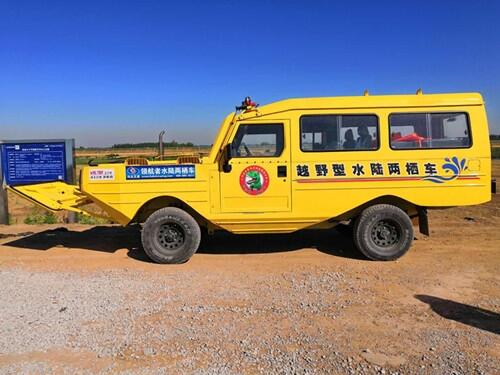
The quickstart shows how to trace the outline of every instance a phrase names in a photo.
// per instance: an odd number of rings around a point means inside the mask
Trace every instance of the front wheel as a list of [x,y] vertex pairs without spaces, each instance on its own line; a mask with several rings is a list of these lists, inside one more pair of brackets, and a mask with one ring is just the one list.
[[384,204],[380,204],[369,207],[363,211],[356,221],[354,227],[354,242],[357,248],[368,258],[374,260],[382,260],[384,261],[397,259],[404,255],[409,249],[413,240],[413,225],[408,215],[401,209],[395,206]]
[[172,207],[168,207],[157,210],[146,221],[143,226],[141,237],[144,250],[151,260],[158,263],[171,264],[177,264],[186,262],[195,253],[199,246],[201,237],[200,228],[198,224],[194,218],[186,212],[178,208]]

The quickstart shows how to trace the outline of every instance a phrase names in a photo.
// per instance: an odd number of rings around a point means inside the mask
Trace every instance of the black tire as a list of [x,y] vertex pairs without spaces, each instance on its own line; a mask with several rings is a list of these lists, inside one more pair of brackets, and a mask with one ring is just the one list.
[[168,264],[177,264],[186,262],[197,250],[199,246],[201,237],[200,228],[198,224],[194,218],[182,209],[171,207],[167,207],[155,211],[146,221],[143,226],[141,237],[144,250],[151,260],[157,263]]
[[357,219],[354,226],[354,242],[357,248],[368,258],[374,260],[388,261],[397,259],[404,255],[409,249],[413,240],[413,225],[408,215],[398,207],[386,204],[380,204],[366,208]]

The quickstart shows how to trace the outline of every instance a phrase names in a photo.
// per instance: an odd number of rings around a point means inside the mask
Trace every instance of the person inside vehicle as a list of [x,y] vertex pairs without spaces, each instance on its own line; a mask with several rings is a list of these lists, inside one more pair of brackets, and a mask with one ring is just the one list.
[[345,134],[345,140],[343,144],[343,149],[354,149],[356,146],[356,141],[355,141],[352,129],[348,129]]
[[370,134],[366,125],[360,125],[358,128],[358,132],[359,136],[356,142],[356,148],[359,149],[371,149],[372,147],[372,138]]

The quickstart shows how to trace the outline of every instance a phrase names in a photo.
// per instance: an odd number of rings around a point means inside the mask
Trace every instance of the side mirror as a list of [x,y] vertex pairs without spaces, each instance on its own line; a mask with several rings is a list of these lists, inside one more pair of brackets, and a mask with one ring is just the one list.
[[232,157],[232,146],[230,143],[226,145],[224,149],[224,155],[223,159],[224,161],[222,167],[223,172],[227,173],[231,172],[232,168],[232,167],[229,163],[229,162]]
[[230,143],[225,146],[225,160],[229,161],[232,157],[232,144]]

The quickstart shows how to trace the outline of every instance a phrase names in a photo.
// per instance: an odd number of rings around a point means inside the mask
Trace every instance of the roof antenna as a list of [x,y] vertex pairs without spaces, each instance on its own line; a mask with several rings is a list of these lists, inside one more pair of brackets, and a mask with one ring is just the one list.
[[423,92],[421,88],[418,88],[416,92],[416,95],[423,95]]
[[365,89],[363,95],[365,96],[369,96],[369,90],[367,89]]

